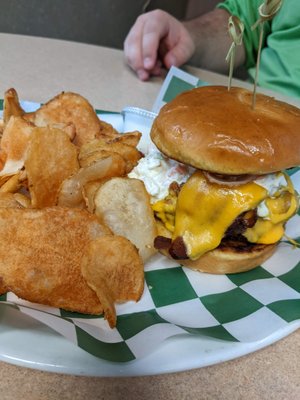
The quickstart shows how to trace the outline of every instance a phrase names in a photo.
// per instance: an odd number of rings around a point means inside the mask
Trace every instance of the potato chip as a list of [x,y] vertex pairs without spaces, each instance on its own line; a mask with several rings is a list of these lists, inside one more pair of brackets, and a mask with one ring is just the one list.
[[0,148],[0,171],[3,170],[6,160],[7,157],[5,152]]
[[94,213],[95,209],[95,204],[94,200],[96,192],[97,192],[101,185],[102,185],[108,180],[102,180],[89,182],[83,186],[83,190],[82,192],[86,207],[89,212]]
[[[109,155],[113,152],[109,150],[105,149],[106,139],[100,138],[102,139],[96,139],[82,145],[79,151],[78,157],[80,165],[81,167],[86,166],[90,164],[89,159],[94,159],[95,157],[98,159],[105,158],[105,156]],[[102,146],[103,143],[103,148]]]
[[21,207],[27,208],[31,207],[31,199],[27,196],[25,194],[19,193],[14,193],[13,196],[14,198]]
[[24,177],[24,171],[19,171],[17,174],[13,175],[10,177],[8,179],[0,188],[0,192],[6,192],[13,193],[17,191],[21,188],[22,184],[22,177]]
[[80,169],[72,176],[63,182],[58,195],[58,205],[65,207],[77,207],[81,208],[85,207],[85,203],[83,195],[83,188],[88,182],[97,181],[115,176],[124,175],[124,160],[119,156],[111,155],[94,162],[86,167]]
[[142,181],[136,179],[124,178],[113,178],[104,183],[98,190],[95,196],[95,212],[102,221],[111,228],[114,234],[123,236],[130,240],[139,250],[141,256],[144,262],[157,251],[153,247],[155,237],[157,236],[156,224],[150,202],[149,196]]
[[116,142],[120,142],[126,144],[130,146],[137,147],[138,144],[142,135],[139,131],[132,131],[134,132],[129,132],[122,134],[120,134],[111,141],[108,143]]
[[140,132],[136,131],[124,133],[120,133],[110,124],[102,120],[100,120],[100,124],[101,126],[100,131],[96,138],[97,139],[102,140],[102,139],[107,143],[111,143],[115,141],[119,141],[121,142],[129,145],[135,147],[137,146],[140,140],[142,134]]
[[26,113],[25,112],[21,106],[19,100],[18,95],[15,89],[11,88],[6,91],[4,95],[3,112],[3,118],[4,124],[5,126],[8,122],[11,116],[20,117],[18,116],[22,116]]
[[73,123],[63,124],[65,123],[55,123],[48,126],[48,127],[62,130],[63,131],[68,135],[71,141],[73,141],[76,135],[76,129]]
[[11,116],[4,130],[3,135],[1,141],[1,151],[5,152],[6,158],[5,163],[3,168],[0,172],[0,184],[6,181],[8,177],[15,174],[24,167],[25,158],[31,135],[35,128],[31,123],[25,120],[21,117],[17,117]]
[[0,137],[1,139],[3,134],[4,128],[4,123],[3,119],[0,119]]
[[103,308],[96,294],[87,284],[81,273],[81,260],[88,243],[104,235],[108,236],[110,232],[108,228],[98,222],[97,217],[84,210],[50,207],[52,208],[34,209],[0,208],[0,227],[1,231],[0,252],[0,279],[4,286],[21,298],[25,300],[77,312],[93,314],[101,314]]
[[121,134],[110,124],[99,119],[94,109],[86,99],[78,94],[69,92],[58,95],[33,112],[26,113],[20,104],[17,92],[12,88],[5,92],[3,118],[0,122],[0,227],[1,231],[0,252],[0,295],[11,291],[24,300],[82,313],[97,314],[104,312],[111,328],[116,325],[115,303],[131,300],[138,301],[142,294],[144,285],[143,259],[147,259],[155,252],[153,245],[156,227],[149,197],[142,182],[124,177],[135,167],[142,155],[137,147],[142,134],[137,131]]
[[71,143],[67,134],[60,130],[51,128],[35,128],[34,132],[32,133],[25,163],[25,167],[27,174],[29,189],[32,201],[32,207],[37,208],[48,207],[56,205],[59,191],[64,180],[68,178],[78,170],[79,166],[77,158],[77,147]]
[[96,150],[87,154],[83,157],[82,156],[80,152],[79,155],[79,161],[80,167],[87,167],[95,162],[108,157],[109,156],[117,157],[119,159],[123,159],[121,160],[120,161],[124,166],[123,170],[124,170],[123,174],[125,174],[125,169],[126,165],[125,164],[125,160],[117,153],[111,151],[100,149],[96,149]]
[[119,141],[108,142],[102,139],[94,140],[90,142],[85,144],[81,149],[79,155],[79,160],[81,164],[85,162],[85,158],[86,159],[92,156],[95,152],[102,151],[114,152],[122,156],[126,163],[126,174],[128,174],[137,164],[142,155],[135,147]]
[[99,118],[91,105],[85,98],[78,94],[69,92],[63,92],[43,105],[37,110],[35,112],[26,114],[24,117],[32,122],[39,127],[45,127],[63,123],[64,125],[73,124],[75,128],[76,134],[74,141],[79,147],[83,144],[96,138],[100,131],[101,125]]
[[107,139],[114,139],[114,138],[119,136],[120,134],[111,124],[105,121],[101,120],[100,121],[100,129],[95,138],[99,139],[102,138]]
[[130,300],[134,301],[138,301],[143,293],[144,285],[144,277],[143,264],[136,248],[130,241],[123,237],[119,236],[102,236],[101,238],[91,241],[87,246],[84,253],[81,264],[81,271],[89,286],[96,292],[104,311],[104,315],[112,329],[116,324],[116,314],[114,304],[116,302],[122,302]]
[[23,206],[23,204],[19,202],[17,196],[16,198],[14,193],[4,192],[0,192],[0,207],[3,208],[22,208]]

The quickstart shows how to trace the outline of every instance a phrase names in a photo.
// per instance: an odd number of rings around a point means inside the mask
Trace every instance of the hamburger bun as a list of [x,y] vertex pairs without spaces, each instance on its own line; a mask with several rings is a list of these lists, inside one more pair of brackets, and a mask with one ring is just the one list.
[[[153,205],[160,235],[155,239],[155,247],[162,253],[188,267],[204,272],[223,274],[236,273],[252,269],[266,261],[274,252],[284,232],[285,222],[297,212],[299,197],[287,175],[279,172],[300,164],[300,109],[262,94],[257,94],[255,108],[252,107],[252,92],[242,88],[233,87],[229,90],[224,86],[206,86],[184,92],[162,107],[153,124],[150,134],[152,140],[159,150],[169,158],[196,169],[184,184],[179,186],[176,195],[169,196]],[[285,177],[285,184],[276,182],[278,176]],[[267,179],[266,187],[257,182],[261,179]],[[264,211],[256,211],[261,204],[265,207]]]
[[[179,264],[197,271],[213,274],[233,274],[248,271],[260,265],[273,255],[278,245],[267,245],[257,244],[252,247],[250,251],[239,251],[233,248],[227,247],[217,248],[207,253],[196,260],[177,260]],[[167,251],[162,250],[161,253],[171,259],[172,259]]]
[[190,90],[178,95],[175,99],[163,106],[154,122],[151,132],[151,138],[160,151],[171,158],[199,169],[221,174],[237,175],[244,174],[267,174],[292,167],[300,164],[300,110],[293,106],[276,100],[268,96],[257,94],[255,110],[252,106],[252,92],[238,87],[232,87],[229,92],[226,86],[208,86]]

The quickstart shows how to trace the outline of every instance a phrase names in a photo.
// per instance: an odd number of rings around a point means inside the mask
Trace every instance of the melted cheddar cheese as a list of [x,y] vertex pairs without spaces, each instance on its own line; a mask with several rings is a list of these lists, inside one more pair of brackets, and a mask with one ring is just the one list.
[[298,202],[298,197],[288,175],[282,173],[285,177],[287,184],[283,191],[279,191],[272,196],[265,199],[265,204],[269,212],[267,218],[260,218],[253,227],[247,229],[244,235],[249,242],[267,244],[275,243],[281,239],[285,232],[284,227],[285,222],[293,216],[297,211],[299,205]]
[[156,217],[161,220],[164,225],[168,231],[173,232],[174,232],[175,220],[177,197],[174,192],[170,192],[166,198],[158,201],[152,205],[152,208],[155,213]]
[[154,212],[172,234],[172,241],[181,236],[185,244],[188,257],[194,260],[211,250],[218,247],[227,229],[239,215],[246,211],[255,209],[263,201],[269,212],[267,218],[259,218],[252,228],[248,228],[244,234],[249,242],[269,244],[277,242],[284,235],[284,223],[297,211],[298,203],[294,188],[288,176],[284,175],[288,185],[270,197],[268,190],[254,181],[236,186],[231,187],[209,182],[200,171],[196,171],[186,182],[179,193],[178,197],[173,193],[153,205]]

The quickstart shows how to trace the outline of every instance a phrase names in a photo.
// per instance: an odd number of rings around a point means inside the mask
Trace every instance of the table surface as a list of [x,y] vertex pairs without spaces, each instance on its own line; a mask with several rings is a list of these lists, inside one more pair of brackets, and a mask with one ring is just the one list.
[[[184,372],[153,376],[124,378],[102,378],[73,376],[28,369],[0,362],[0,390],[2,399],[80,399],[84,397],[95,399],[161,399],[277,399],[300,399],[300,329],[285,338],[264,349],[237,359],[212,366]],[[72,42],[49,39],[6,34],[0,34],[0,69],[1,73],[0,86],[0,99],[5,91],[12,86],[16,89],[21,99],[44,102],[62,91],[74,91],[84,96],[98,109],[117,111],[128,105],[150,109],[159,91],[163,78],[156,78],[148,82],[140,82],[136,77],[124,64],[122,51]],[[186,67],[187,71],[192,73],[203,80],[218,84],[227,84],[227,78],[207,71]],[[247,86],[243,81],[237,84]],[[295,105],[300,102],[294,100]]]

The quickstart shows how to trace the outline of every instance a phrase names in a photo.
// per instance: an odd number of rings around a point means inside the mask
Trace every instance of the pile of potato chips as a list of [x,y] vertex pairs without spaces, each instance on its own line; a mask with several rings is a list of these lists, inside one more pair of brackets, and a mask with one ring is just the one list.
[[112,328],[116,325],[115,301],[139,300],[143,292],[144,280],[143,264],[154,253],[153,242],[156,235],[156,226],[148,195],[142,182],[126,176],[143,156],[137,148],[141,136],[141,132],[118,133],[111,125],[100,120],[89,102],[79,94],[63,92],[46,103],[34,112],[27,113],[22,109],[15,89],[9,89],[4,96],[3,119],[1,123],[0,160],[0,294],[10,291],[28,301],[88,314],[103,314]]

